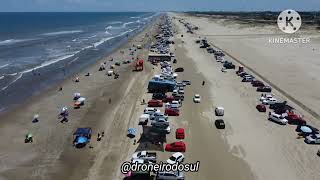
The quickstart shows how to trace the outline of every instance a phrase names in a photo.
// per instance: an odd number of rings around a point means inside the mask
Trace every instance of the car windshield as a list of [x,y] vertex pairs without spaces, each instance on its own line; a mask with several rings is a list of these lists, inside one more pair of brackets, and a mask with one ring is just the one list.
[[169,159],[173,161],[176,161],[176,158],[172,156],[169,158]]

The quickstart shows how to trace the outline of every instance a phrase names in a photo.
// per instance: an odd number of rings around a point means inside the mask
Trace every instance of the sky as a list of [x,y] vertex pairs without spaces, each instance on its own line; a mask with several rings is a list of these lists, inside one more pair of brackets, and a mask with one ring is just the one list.
[[117,12],[128,11],[149,11],[147,12],[154,11],[265,11],[270,10],[275,11],[279,11],[287,9],[293,9],[299,11],[320,11],[320,0],[0,0],[0,12],[52,12],[50,11],[59,12],[65,12],[74,11],[78,12],[87,11]]

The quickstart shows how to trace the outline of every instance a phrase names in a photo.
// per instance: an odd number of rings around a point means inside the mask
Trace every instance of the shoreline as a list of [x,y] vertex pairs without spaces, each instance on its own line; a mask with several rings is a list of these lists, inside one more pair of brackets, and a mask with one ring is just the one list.
[[[0,91],[0,98],[3,100],[0,104],[0,114],[9,111],[30,100],[30,98],[34,96],[38,96],[44,92],[49,90],[52,88],[57,87],[66,80],[77,74],[87,70],[96,63],[101,62],[104,57],[108,56],[116,51],[137,35],[145,30],[152,22],[150,22],[139,29],[136,29],[121,35],[117,35],[113,38],[105,42],[98,47],[98,52],[94,49],[83,49],[87,52],[81,52],[75,56],[67,58],[61,61],[56,62],[44,67],[35,70],[34,72],[29,70],[28,71],[17,74],[17,79],[5,89]],[[157,16],[152,16],[153,19]],[[38,73],[41,74],[38,77]]]

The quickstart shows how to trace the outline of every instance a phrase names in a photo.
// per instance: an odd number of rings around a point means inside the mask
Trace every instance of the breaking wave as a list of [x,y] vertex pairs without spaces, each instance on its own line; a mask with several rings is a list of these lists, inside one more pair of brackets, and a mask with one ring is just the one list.
[[73,30],[71,31],[61,31],[46,33],[45,33],[41,35],[48,36],[53,36],[58,35],[71,34],[84,32],[81,30]]

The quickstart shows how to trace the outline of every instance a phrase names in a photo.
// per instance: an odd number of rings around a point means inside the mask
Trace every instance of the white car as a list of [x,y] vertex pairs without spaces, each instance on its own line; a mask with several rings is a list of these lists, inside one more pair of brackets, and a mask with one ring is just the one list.
[[261,96],[259,100],[262,102],[267,99],[271,99],[274,97],[270,94],[269,94],[265,96]]
[[173,96],[178,94],[178,90],[176,89],[174,90],[173,90],[172,94]]
[[181,103],[178,101],[172,101],[171,103],[171,107],[177,107],[177,108],[181,107]]
[[216,107],[215,110],[215,115],[218,116],[224,116],[224,108],[222,107]]
[[310,144],[320,144],[320,134],[313,134],[308,136],[305,138],[305,141]]
[[278,103],[278,100],[274,98],[269,98],[271,99],[266,99],[261,102],[266,105],[270,105],[273,104]]
[[183,95],[184,94],[184,90],[179,89],[178,92],[178,94],[182,94]]
[[201,101],[201,96],[199,94],[195,94],[193,100],[195,103],[200,103]]
[[160,110],[155,108],[149,107],[148,107],[144,109],[144,114],[154,115],[152,114],[156,113],[160,113]]
[[173,154],[167,161],[168,164],[174,164],[178,162],[178,163],[182,163],[184,160],[184,156],[181,152],[177,152]]
[[273,113],[270,112],[269,114],[269,118],[267,119],[274,121],[283,125],[286,125],[288,122],[288,120],[283,117],[283,116],[279,114]]

